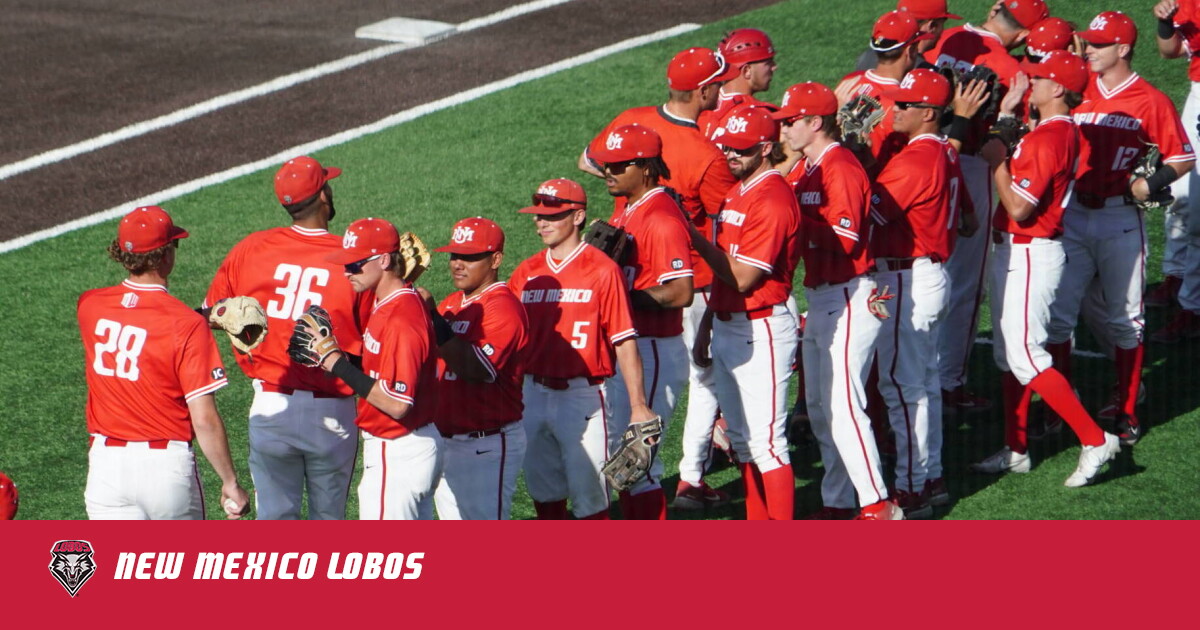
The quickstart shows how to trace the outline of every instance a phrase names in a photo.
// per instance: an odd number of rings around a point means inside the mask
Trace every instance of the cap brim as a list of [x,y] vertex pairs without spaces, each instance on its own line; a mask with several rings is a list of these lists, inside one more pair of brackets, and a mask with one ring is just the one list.
[[179,239],[186,238],[189,236],[189,232],[182,228],[178,226],[173,226],[171,234],[168,237],[168,241],[171,241]]
[[1105,45],[1117,43],[1115,39],[1101,31],[1089,30],[1076,32],[1075,34],[1085,41],[1089,43],[1100,45]]
[[939,17],[954,20],[961,20],[965,18],[956,14],[948,13],[948,12],[943,15]]
[[372,251],[355,249],[341,249],[326,256],[326,260],[333,263],[344,265],[368,258],[376,254]]
[[336,178],[342,174],[342,170],[337,167],[324,167],[324,177],[326,181]]
[[552,215],[562,213],[571,210],[577,210],[582,209],[586,210],[586,207],[579,204],[572,203],[568,205],[554,206],[536,205],[528,206],[517,211],[520,213],[542,215]]
[[607,163],[623,162],[632,159],[614,151],[611,151],[604,147],[588,151],[588,158],[602,167]]
[[472,255],[495,252],[496,250],[484,248],[473,247],[462,245],[449,244],[445,246],[436,248],[432,251],[444,253],[467,255]]

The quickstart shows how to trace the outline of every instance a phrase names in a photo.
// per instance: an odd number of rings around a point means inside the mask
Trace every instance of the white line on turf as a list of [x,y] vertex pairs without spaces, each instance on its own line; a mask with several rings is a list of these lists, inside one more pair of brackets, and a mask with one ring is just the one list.
[[[299,84],[365,64],[420,45],[390,44],[290,74],[253,86],[225,94],[155,118],[137,123],[76,143],[48,151],[0,167],[0,181],[19,174],[81,155],[193,119],[220,109],[295,86]],[[573,1],[569,0],[539,0],[510,7],[492,14],[464,22],[457,27],[455,32],[462,33],[493,25],[525,14]]]
[[266,158],[181,184],[88,216],[0,243],[0,254],[11,251],[76,230],[117,218],[140,206],[157,204],[276,165],[295,156],[311,153],[356,139],[452,107],[463,104],[512,87],[595,61],[604,57],[699,29],[700,25],[688,23],[653,33],[629,39],[478,87],[394,114],[378,121],[305,144],[289,148]]

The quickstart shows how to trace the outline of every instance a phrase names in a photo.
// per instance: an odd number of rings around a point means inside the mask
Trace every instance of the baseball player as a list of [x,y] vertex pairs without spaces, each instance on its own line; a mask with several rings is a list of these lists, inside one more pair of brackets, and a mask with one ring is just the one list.
[[[950,280],[949,306],[941,330],[938,346],[941,384],[945,407],[967,410],[983,409],[990,406],[990,402],[966,390],[967,370],[979,319],[979,308],[983,300],[989,243],[988,230],[983,229],[959,240],[946,266]],[[926,54],[926,60],[938,66],[949,66],[961,71],[968,71],[978,65],[983,65],[995,72],[1004,92],[1019,70],[1018,61],[1008,52],[1023,44],[1036,24],[1050,14],[1043,0],[1006,0],[993,6],[988,18],[978,27],[968,24],[947,30],[936,46]],[[976,215],[976,224],[984,226],[989,224],[994,201],[987,164],[977,156],[988,125],[993,121],[977,116],[960,127],[951,127],[950,138],[960,142],[961,168]]]
[[[1071,341],[1086,286],[1098,272],[1108,308],[1108,333],[1114,344],[1119,401],[1115,427],[1123,445],[1132,445],[1140,438],[1141,428],[1135,411],[1144,353],[1143,338],[1146,241],[1142,213],[1135,205],[1190,171],[1195,162],[1192,146],[1171,100],[1131,69],[1130,57],[1138,34],[1133,20],[1121,12],[1109,11],[1099,14],[1079,36],[1085,41],[1085,58],[1095,76],[1086,89],[1084,103],[1073,111],[1081,136],[1081,151],[1075,185],[1064,216],[1064,247],[1068,259],[1053,307],[1047,345],[1056,366],[1069,380]],[[1138,178],[1130,184],[1130,172],[1150,142],[1159,146],[1164,165],[1148,178]]]
[[356,424],[363,432],[363,472],[358,491],[360,520],[430,520],[433,515],[433,496],[442,475],[445,447],[441,436],[432,421],[437,402],[437,356],[432,325],[427,306],[408,280],[414,276],[413,263],[402,254],[399,234],[390,222],[377,218],[364,218],[351,223],[343,237],[342,248],[326,256],[327,260],[340,265],[356,293],[374,292],[375,302],[364,331],[361,369],[338,346],[336,323],[331,330],[308,329],[319,366],[337,377],[359,396]]
[[[1200,336],[1200,223],[1200,210],[1193,212],[1193,207],[1200,203],[1200,195],[1192,195],[1191,190],[1200,190],[1200,173],[1193,169],[1187,177],[1181,177],[1172,184],[1172,193],[1177,200],[1165,215],[1167,240],[1163,255],[1164,280],[1159,289],[1146,295],[1145,305],[1165,306],[1177,301],[1180,309],[1172,321],[1164,328],[1151,334],[1151,341],[1162,343],[1175,343],[1184,338]],[[1155,5],[1153,11],[1158,21],[1158,48],[1162,57],[1169,59],[1186,56],[1190,59],[1188,72],[1191,86],[1182,116],[1189,143],[1195,146],[1198,141],[1196,122],[1200,115],[1200,58],[1194,57],[1194,51],[1200,50],[1200,4],[1193,0],[1162,0]]]
[[[669,97],[666,103],[657,107],[630,108],[618,116],[588,144],[592,147],[610,131],[621,125],[636,123],[655,131],[662,140],[662,158],[671,176],[660,179],[660,183],[678,197],[686,215],[703,233],[711,235],[711,225],[726,194],[735,183],[722,153],[701,132],[696,122],[700,113],[715,107],[722,83],[734,77],[737,72],[721,55],[708,48],[690,48],[676,54],[667,67]],[[692,360],[689,367],[689,392],[680,463],[680,480],[704,493],[701,505],[686,499],[674,507],[692,509],[727,502],[729,496],[703,483],[702,477],[711,462],[714,428],[718,415],[712,368]],[[684,309],[683,338],[690,354],[709,299],[712,271],[693,249],[692,260],[694,296],[691,305]],[[580,158],[580,168],[599,177],[604,176],[589,159],[586,148]],[[617,198],[616,211],[623,209],[624,199]]]
[[872,242],[879,269],[875,282],[895,292],[894,315],[881,329],[877,349],[880,390],[887,404],[890,423],[897,440],[896,496],[906,514],[913,518],[931,515],[931,505],[948,503],[941,467],[942,426],[937,341],[946,311],[950,283],[945,263],[954,251],[960,212],[971,211],[955,149],[938,132],[941,113],[950,102],[951,84],[935,70],[916,69],[886,95],[894,101],[895,131],[908,135],[908,145],[890,161],[873,186],[870,215],[876,224]]
[[581,241],[580,230],[586,218],[587,197],[579,184],[565,178],[544,182],[533,197],[534,204],[519,211],[533,216],[538,235],[547,248],[517,265],[508,284],[523,303],[528,317],[530,336],[526,354],[523,419],[529,442],[524,462],[527,487],[539,519],[566,519],[568,498],[576,518],[608,520],[609,491],[601,470],[610,446],[608,418],[613,412],[605,381],[614,374],[618,364],[631,407],[628,421],[635,423],[650,422],[655,416],[646,404],[642,368],[623,272],[604,252]]
[[450,254],[449,269],[456,292],[446,297],[433,313],[432,318],[440,356],[437,395],[436,424],[446,443],[443,477],[434,496],[440,519],[508,519],[526,445],[525,432],[521,424],[523,368],[521,361],[527,338],[528,321],[523,306],[507,285],[497,278],[504,256],[505,235],[500,226],[486,218],[464,218],[454,226],[449,244],[434,250]]
[[1003,142],[991,141],[981,153],[992,168],[1002,211],[997,211],[993,224],[995,245],[991,279],[994,358],[1001,371],[1006,427],[1006,447],[971,468],[975,471],[993,473],[1030,471],[1026,431],[1031,390],[1072,427],[1083,446],[1077,468],[1064,483],[1069,487],[1080,487],[1092,480],[1101,467],[1121,450],[1117,436],[1103,431],[1086,412],[1065,377],[1053,367],[1051,357],[1044,347],[1052,302],[1067,263],[1061,238],[1063,205],[1071,187],[1079,154],[1079,134],[1069,113],[1080,103],[1089,78],[1084,60],[1061,49],[1045,55],[1040,63],[1023,62],[1022,67],[1032,79],[1029,102],[1040,114],[1039,124],[1019,142],[1008,162]]
[[870,420],[867,416],[865,384],[873,359],[880,323],[867,304],[878,295],[871,274],[875,262],[868,249],[868,223],[864,222],[871,189],[867,174],[854,155],[837,141],[837,98],[828,87],[815,83],[800,83],[787,89],[780,110],[772,115],[782,123],[781,138],[791,151],[802,151],[806,158],[785,176],[794,185],[802,216],[801,233],[807,244],[803,249],[808,315],[802,339],[806,398],[812,429],[820,445],[825,474],[822,483],[823,509],[813,518],[850,518],[861,507],[872,513],[870,506],[888,499]]
[[89,473],[84,498],[89,519],[204,519],[204,502],[192,447],[195,438],[222,482],[222,503],[230,520],[238,518],[249,510],[249,496],[239,485],[231,459],[225,429],[212,394],[228,384],[220,356],[206,320],[167,292],[168,279],[175,266],[178,240],[188,236],[161,207],[151,206],[138,208],[121,219],[116,239],[108,246],[108,255],[128,271],[128,278],[116,286],[89,290],[78,299],[77,313],[84,350],[88,391],[86,412],[89,441]]
[[[664,420],[664,434],[677,401],[687,382],[689,357],[683,338],[683,310],[693,299],[690,234],[684,214],[673,196],[658,182],[671,174],[661,158],[662,143],[658,133],[635,123],[613,129],[602,143],[589,149],[589,155],[604,166],[609,194],[623,202],[624,209],[614,210],[609,223],[626,231],[628,241],[621,266],[630,292],[634,328],[638,331],[637,346],[643,361],[644,390],[649,407]],[[656,457],[648,476],[620,495],[623,515],[636,519],[666,519],[666,499],[660,484],[664,464]],[[629,421],[625,411],[630,405],[619,365],[608,386],[613,407],[609,432],[615,450]],[[680,481],[675,501],[705,504],[702,488]]]
[[751,28],[743,28],[728,32],[718,45],[718,51],[737,74],[731,78],[720,87],[715,109],[700,112],[697,122],[704,136],[716,142],[718,134],[723,133],[725,116],[736,107],[745,104],[774,107],[758,99],[754,95],[768,90],[777,66],[773,44],[766,32]]
[[[947,0],[898,0],[895,10],[905,12],[916,20],[921,33],[929,35],[918,47],[918,52],[923,53],[931,49],[941,37],[944,31],[946,20],[962,20],[961,16],[947,12]],[[864,51],[857,59],[855,65],[855,72],[861,72],[877,67],[879,59],[878,52],[872,47]],[[920,67],[933,67],[922,58],[917,61]]]
[[739,184],[730,189],[717,219],[715,244],[697,229],[692,229],[693,245],[712,268],[716,277],[705,325],[696,344],[698,354],[706,351],[705,332],[711,328],[711,356],[716,378],[717,398],[728,424],[728,433],[746,489],[747,519],[792,520],[795,486],[785,432],[787,386],[797,345],[797,315],[788,304],[794,271],[800,256],[800,217],[796,196],[782,174],[767,160],[778,137],[778,128],[767,109],[745,106],[728,115],[725,133],[720,136],[720,145]]
[[251,354],[234,353],[239,366],[253,382],[254,397],[249,414],[250,469],[255,488],[257,514],[259,519],[299,519],[304,491],[308,490],[308,517],[315,519],[345,519],[346,502],[359,443],[353,423],[355,413],[352,389],[314,367],[305,367],[289,360],[287,332],[311,304],[329,311],[342,348],[352,355],[361,355],[361,334],[373,296],[368,292],[357,296],[338,265],[326,261],[326,256],[341,249],[341,239],[326,230],[335,213],[331,181],[342,173],[337,167],[325,168],[313,158],[305,156],[291,159],[277,171],[274,181],[275,195],[292,220],[291,225],[252,233],[233,247],[218,269],[203,304],[209,310],[224,299],[241,295],[254,297],[265,309],[271,331]]
[[19,493],[16,485],[6,473],[0,472],[0,520],[14,520],[19,507]]

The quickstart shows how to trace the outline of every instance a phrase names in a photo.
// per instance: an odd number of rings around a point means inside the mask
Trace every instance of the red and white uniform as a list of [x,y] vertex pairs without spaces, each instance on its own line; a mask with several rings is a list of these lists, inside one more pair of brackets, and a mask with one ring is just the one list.
[[880,174],[873,188],[871,215],[876,223],[873,242],[878,262],[877,285],[886,286],[896,297],[890,304],[893,316],[882,326],[877,348],[880,390],[887,405],[897,444],[896,488],[907,492],[922,493],[925,480],[941,478],[941,383],[938,370],[938,334],[947,305],[949,279],[944,264],[954,250],[960,207],[964,198],[957,153],[944,138],[930,134],[914,137]]
[[527,488],[533,500],[542,504],[570,499],[572,512],[578,517],[589,516],[607,509],[610,497],[601,469],[608,456],[607,418],[612,412],[604,381],[615,373],[615,344],[636,336],[622,270],[601,251],[583,242],[564,259],[555,260],[547,249],[522,262],[513,272],[508,284],[524,305],[529,323],[530,338],[526,355],[526,375],[523,392],[525,409],[523,419],[528,440],[525,464]]
[[752,463],[764,474],[791,464],[784,430],[788,410],[786,395],[797,343],[798,316],[788,305],[794,271],[800,257],[800,215],[795,194],[782,175],[772,168],[730,189],[717,220],[716,246],[740,262],[760,269],[765,273],[757,284],[744,293],[722,282],[715,282],[709,306],[715,313],[711,352],[716,378],[717,398],[729,426],[728,434],[738,461]]
[[384,394],[412,406],[400,420],[395,420],[364,399],[358,400],[358,414],[355,421],[364,439],[364,469],[358,492],[361,520],[390,519],[431,519],[433,515],[433,497],[442,473],[444,454],[443,441],[433,422],[437,404],[437,356],[431,321],[423,300],[410,286],[377,298],[363,337],[362,371],[379,382],[377,386]]
[[871,274],[875,263],[867,245],[871,225],[865,220],[871,191],[868,176],[852,152],[835,142],[829,145],[815,160],[799,162],[787,178],[794,185],[802,216],[801,230],[808,312],[802,346],[807,409],[820,447],[825,474],[822,483],[822,498],[824,507],[846,509],[869,505],[887,497],[876,444],[866,409],[866,384],[881,323],[869,310],[867,302],[876,286]]
[[206,321],[160,285],[141,284],[126,280],[117,286],[86,291],[78,300],[77,313],[85,356],[85,370],[88,389],[86,416],[90,440],[88,481],[84,496],[90,519],[204,519],[203,498],[191,444],[194,434],[188,403],[224,387],[227,382],[220,355]]
[[[1163,272],[1183,279],[1177,296],[1181,309],[1200,314],[1200,170],[1193,166],[1192,171],[1174,182],[1171,190],[1177,201],[1165,215],[1167,242],[1163,255]],[[1179,9],[1174,17],[1177,31],[1183,39],[1183,44],[1189,60],[1188,76],[1191,83],[1182,114],[1183,121],[1197,121],[1200,117],[1200,4],[1193,0],[1180,0]],[[1188,140],[1194,148],[1200,141],[1200,136],[1195,124],[1184,124]]]
[[523,413],[522,392],[524,373],[523,354],[527,341],[528,320],[521,302],[503,282],[495,282],[470,299],[460,290],[443,300],[438,309],[459,338],[471,345],[477,358],[487,368],[491,381],[474,384],[461,379],[440,360],[438,373],[436,425],[445,439],[446,450],[443,477],[434,497],[440,519],[508,519],[519,473],[526,449],[526,436],[520,421]]
[[[682,278],[692,277],[690,236],[684,215],[674,198],[662,186],[648,191],[636,202],[614,211],[609,223],[626,230],[630,241],[626,251],[626,263],[623,269],[629,287],[633,290],[645,290]],[[633,322],[638,334],[637,344],[643,365],[644,388],[648,406],[663,419],[665,434],[683,388],[687,385],[690,354],[683,338],[683,309],[632,310]],[[615,447],[630,419],[630,400],[619,368],[607,386],[613,407],[609,432]],[[629,493],[636,495],[658,488],[663,472],[662,458],[656,457],[648,476],[634,484]]]
[[329,311],[335,335],[344,352],[361,356],[361,334],[374,294],[355,295],[340,266],[326,261],[327,254],[341,249],[342,239],[323,230],[292,226],[269,229],[251,234],[234,246],[217,270],[204,301],[206,308],[232,296],[251,296],[265,307],[270,332],[250,355],[234,353],[240,369],[254,381],[254,398],[249,415],[250,468],[255,487],[257,515],[260,519],[299,519],[305,487],[309,490],[308,513],[312,519],[343,519],[358,447],[353,424],[354,411],[353,392],[343,382],[316,367],[306,367],[291,361],[286,349],[294,322],[313,303]]
[[907,137],[894,131],[893,125],[894,121],[893,100],[883,96],[885,91],[899,87],[900,81],[878,75],[873,69],[860,72],[854,72],[843,77],[842,81],[853,80],[857,81],[850,97],[862,95],[878,100],[885,114],[869,135],[871,152],[877,163],[878,168],[882,169],[894,155],[902,149],[907,142]]

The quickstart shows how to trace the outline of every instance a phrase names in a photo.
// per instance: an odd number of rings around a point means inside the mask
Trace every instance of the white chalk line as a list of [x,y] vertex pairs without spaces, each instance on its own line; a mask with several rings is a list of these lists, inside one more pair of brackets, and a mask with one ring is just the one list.
[[[1076,349],[1072,349],[1072,355],[1087,358],[1102,359],[1106,358],[1106,354],[1091,351]],[[975,344],[980,345],[994,345],[993,339],[981,337],[977,337],[975,340]]]
[[[383,46],[276,78],[260,84],[225,94],[152,119],[132,124],[77,143],[55,149],[0,167],[0,181],[28,171],[69,159],[184,122],[242,102],[277,92],[332,74],[340,72],[407,50],[426,45],[401,43]],[[539,0],[514,6],[489,15],[473,19],[458,25],[453,33],[462,33],[493,25],[526,14],[569,2],[574,0]]]
[[0,254],[19,249],[44,240],[120,217],[140,206],[157,204],[279,164],[295,156],[312,153],[405,123],[429,114],[470,102],[491,94],[601,59],[607,56],[680,35],[699,29],[699,24],[685,23],[668,29],[629,39],[478,87],[397,113],[375,122],[281,151],[271,156],[172,187],[75,220],[0,243]]

